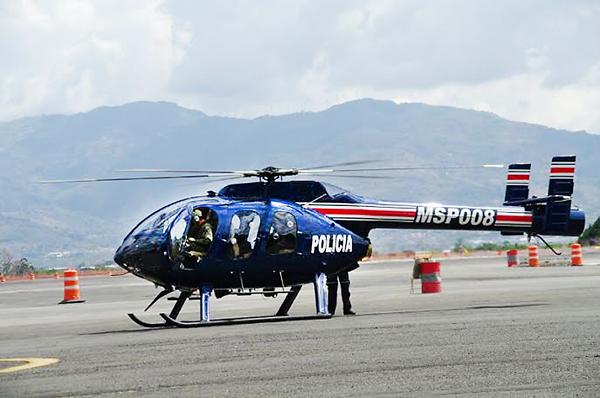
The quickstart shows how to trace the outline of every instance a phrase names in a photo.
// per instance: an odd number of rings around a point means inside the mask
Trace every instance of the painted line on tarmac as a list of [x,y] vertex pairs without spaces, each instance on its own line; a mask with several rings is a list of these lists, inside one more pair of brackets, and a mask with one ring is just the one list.
[[0,358],[0,363],[5,362],[25,362],[24,364],[0,369],[0,374],[7,373],[11,373],[35,368],[39,367],[48,366],[59,362],[59,359],[53,358]]

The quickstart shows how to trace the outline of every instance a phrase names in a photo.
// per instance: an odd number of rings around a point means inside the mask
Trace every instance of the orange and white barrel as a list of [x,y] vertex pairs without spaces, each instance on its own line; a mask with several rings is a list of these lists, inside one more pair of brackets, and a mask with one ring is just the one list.
[[74,269],[69,269],[64,271],[64,299],[58,304],[73,303],[80,303],[85,301],[81,300],[79,284],[78,271]]
[[510,267],[515,267],[519,265],[518,250],[516,249],[512,249],[507,251],[507,266]]
[[6,281],[6,276],[5,278],[4,274],[0,274],[0,283],[5,283]]
[[440,271],[441,267],[440,262],[424,261],[420,263],[421,289],[422,294],[431,293],[437,293],[441,292],[441,275]]
[[60,279],[59,273],[57,272],[55,272],[54,275],[54,279]]
[[35,274],[34,272],[30,272],[29,274],[28,272],[28,279],[31,280],[35,280],[36,278]]
[[534,245],[530,245],[528,248],[528,263],[530,267],[538,267],[539,265],[539,260],[538,247]]
[[581,266],[583,265],[582,252],[582,247],[581,245],[577,243],[573,243],[571,246],[571,265],[574,266]]

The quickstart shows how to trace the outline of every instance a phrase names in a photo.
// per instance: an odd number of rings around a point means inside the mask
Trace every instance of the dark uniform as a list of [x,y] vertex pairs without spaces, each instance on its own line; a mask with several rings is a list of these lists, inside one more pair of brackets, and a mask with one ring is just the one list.
[[337,301],[338,279],[341,286],[341,294],[343,306],[343,311],[344,315],[356,315],[352,310],[352,306],[350,300],[350,282],[348,272],[341,272],[336,275],[329,276],[327,281],[328,291],[328,309],[331,316],[335,313]]

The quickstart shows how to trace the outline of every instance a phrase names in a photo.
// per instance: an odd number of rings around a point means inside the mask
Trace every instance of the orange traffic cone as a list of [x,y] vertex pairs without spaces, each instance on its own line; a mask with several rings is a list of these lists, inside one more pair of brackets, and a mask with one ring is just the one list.
[[530,245],[528,248],[528,263],[530,267],[537,267],[539,266],[539,262],[538,247],[534,245]]
[[64,299],[58,304],[73,303],[82,303],[86,301],[80,298],[80,290],[79,285],[78,274],[77,270],[73,269],[69,269],[64,272]]
[[574,266],[581,266],[583,265],[582,254],[582,249],[581,245],[577,243],[573,243],[571,246],[571,265]]
[[55,272],[54,277],[54,279],[60,279],[59,273],[57,272]]

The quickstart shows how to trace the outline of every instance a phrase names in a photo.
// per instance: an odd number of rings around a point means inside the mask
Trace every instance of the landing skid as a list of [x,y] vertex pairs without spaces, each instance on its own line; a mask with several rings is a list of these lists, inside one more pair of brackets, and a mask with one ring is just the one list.
[[[174,319],[176,319],[180,312],[186,300],[191,296],[192,292],[182,291],[177,300],[169,315]],[[166,322],[154,323],[147,322],[142,320],[133,313],[127,313],[128,316],[132,321],[141,326],[151,328],[166,327],[170,325]],[[158,298],[162,297],[163,293],[162,292],[156,297]],[[156,299],[150,304],[152,305],[156,300]],[[147,310],[150,306],[145,309]]]
[[165,327],[169,325],[165,322],[153,323],[146,322],[137,317],[136,315],[132,313],[127,313],[128,317],[134,322],[139,325],[144,327],[151,328]]
[[160,312],[160,316],[164,319],[167,326],[171,326],[181,328],[192,328],[218,326],[247,324],[285,322],[290,321],[306,320],[327,319],[331,318],[331,314],[322,315],[298,316],[263,316],[249,317],[233,318],[215,319],[208,321],[179,321],[170,317],[169,315]]
[[[288,316],[288,312],[299,293],[302,286],[298,285],[291,286],[290,290],[277,292],[282,293],[287,295],[275,315],[269,316],[255,316],[238,318],[210,319],[209,303],[213,288],[209,285],[204,285],[200,287],[200,320],[196,321],[179,321],[177,318],[185,302],[192,297],[192,291],[182,291],[173,308],[169,314],[162,313],[158,314],[163,318],[164,322],[156,323],[145,322],[132,313],[128,314],[129,318],[138,325],[150,328],[168,327],[189,328],[212,326],[242,324],[277,322],[296,320],[304,320],[327,319],[332,318],[327,309],[327,292],[326,277],[324,273],[315,274],[313,281],[315,292],[316,315],[306,316]],[[170,292],[162,291],[157,296],[146,309],[150,308],[156,301]]]

